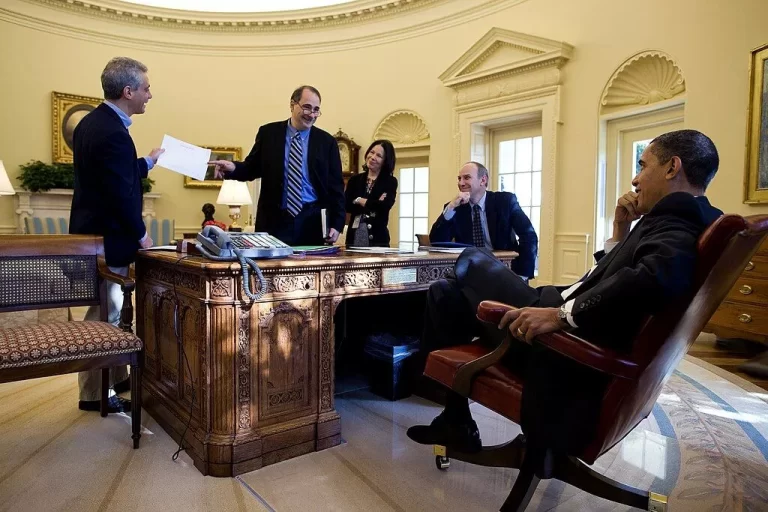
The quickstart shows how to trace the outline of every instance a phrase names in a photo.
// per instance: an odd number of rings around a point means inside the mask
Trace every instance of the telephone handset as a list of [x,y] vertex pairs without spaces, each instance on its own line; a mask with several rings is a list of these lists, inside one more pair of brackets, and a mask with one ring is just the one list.
[[[204,256],[210,259],[222,261],[239,261],[243,272],[243,287],[246,294],[251,300],[257,300],[266,292],[266,283],[258,266],[252,258],[271,258],[292,255],[293,249],[268,233],[228,233],[213,225],[204,227],[197,237],[198,242],[197,247]],[[260,283],[260,290],[256,295],[250,291],[249,268],[253,269]]]

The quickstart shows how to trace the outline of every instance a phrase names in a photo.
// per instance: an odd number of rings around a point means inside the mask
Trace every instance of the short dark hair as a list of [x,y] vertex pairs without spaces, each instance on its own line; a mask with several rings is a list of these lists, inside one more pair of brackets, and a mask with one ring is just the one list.
[[307,89],[318,96],[318,99],[322,102],[321,94],[315,87],[308,85],[302,85],[295,89],[292,94],[290,100],[298,104],[302,96],[305,89]]
[[474,161],[470,161],[466,163],[475,165],[475,166],[477,170],[477,177],[480,181],[481,180],[483,176],[488,176],[488,180],[490,181],[490,178],[488,169],[482,164],[478,162]]
[[143,78],[142,74],[147,72],[148,68],[143,64],[137,60],[126,57],[115,57],[108,62],[101,75],[102,88],[104,93],[104,99],[117,100],[122,97],[123,90],[127,85],[136,90],[141,87]]
[[[383,139],[372,141],[364,154],[364,158],[367,158],[368,153],[377,145],[381,145],[384,150],[384,157],[379,174],[386,175],[391,175],[393,174],[396,162],[396,156],[393,144],[389,140]],[[367,166],[364,162],[363,167],[367,172]]]
[[717,150],[712,140],[701,132],[695,130],[687,129],[665,133],[651,140],[651,150],[661,164],[667,163],[675,156],[680,158],[685,176],[689,183],[693,186],[706,189],[718,170],[719,164],[719,158]]

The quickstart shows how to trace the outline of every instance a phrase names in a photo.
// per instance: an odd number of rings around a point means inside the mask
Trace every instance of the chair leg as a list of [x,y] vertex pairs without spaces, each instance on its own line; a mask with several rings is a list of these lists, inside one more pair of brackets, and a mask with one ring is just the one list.
[[537,473],[544,461],[544,457],[541,452],[535,453],[527,451],[525,455],[517,478],[510,493],[504,503],[500,508],[500,512],[520,512],[524,511],[529,503],[540,480],[540,478]]
[[649,510],[649,501],[651,493],[617,482],[598,473],[576,458],[563,456],[558,458],[555,465],[553,477],[572,485],[590,494],[615,502],[645,510]]
[[130,372],[131,378],[132,433],[133,445],[134,450],[138,448],[141,435],[141,396],[142,390],[141,385],[142,369],[142,365],[143,354],[139,353],[132,363]]
[[110,368],[101,368],[101,381],[100,385],[101,389],[100,404],[100,413],[101,417],[106,417],[108,413],[107,409],[109,386],[109,382]]
[[524,459],[525,449],[525,438],[523,434],[519,434],[516,438],[506,443],[492,446],[484,446],[480,452],[472,453],[466,453],[455,451],[450,447],[446,447],[446,455],[448,458],[462,461],[473,464],[489,467],[502,467],[520,469]]

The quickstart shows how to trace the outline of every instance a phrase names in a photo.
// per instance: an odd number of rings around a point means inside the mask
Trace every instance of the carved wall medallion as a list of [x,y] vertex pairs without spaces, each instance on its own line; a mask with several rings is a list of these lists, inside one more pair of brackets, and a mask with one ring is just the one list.
[[685,79],[680,68],[670,56],[663,52],[654,50],[639,53],[624,62],[608,81],[601,98],[601,107],[616,107],[632,105],[645,105],[670,99],[685,92]]
[[336,288],[356,287],[367,288],[377,288],[381,286],[381,269],[369,269],[371,270],[366,270],[342,272],[336,272]]
[[388,114],[380,123],[374,133],[374,139],[386,139],[397,145],[429,144],[430,133],[423,118],[414,111],[406,110],[400,110]]
[[450,264],[448,265],[430,266],[432,265],[418,267],[417,276],[417,282],[420,284],[425,284],[444,278],[453,267],[454,266]]
[[231,295],[231,289],[230,287],[231,283],[231,279],[216,279],[211,282],[211,297],[217,298],[230,297]]
[[247,429],[251,427],[250,409],[251,393],[250,370],[250,314],[248,310],[241,310],[238,325],[238,352],[237,357],[238,379],[238,424],[240,429]]

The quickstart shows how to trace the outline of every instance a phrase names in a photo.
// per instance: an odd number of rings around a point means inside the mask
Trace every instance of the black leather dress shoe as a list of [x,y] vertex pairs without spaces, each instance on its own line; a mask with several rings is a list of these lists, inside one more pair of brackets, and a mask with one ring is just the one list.
[[[131,412],[131,401],[115,395],[109,398],[107,402],[107,412],[110,413]],[[100,400],[92,401],[83,401],[82,399],[79,403],[79,409],[85,411],[91,411],[100,412]]]
[[118,394],[130,391],[130,377],[123,381],[116,383],[113,387],[114,393]]
[[407,430],[407,436],[418,444],[447,446],[466,453],[472,453],[480,451],[482,446],[478,428],[475,421],[471,419],[466,420],[460,423],[449,421],[444,413],[440,413],[429,425],[419,425],[411,427]]

